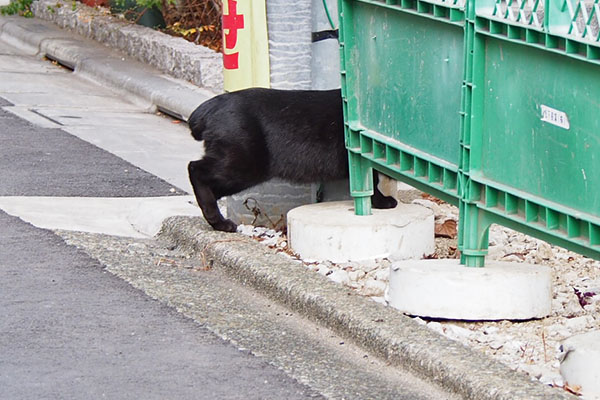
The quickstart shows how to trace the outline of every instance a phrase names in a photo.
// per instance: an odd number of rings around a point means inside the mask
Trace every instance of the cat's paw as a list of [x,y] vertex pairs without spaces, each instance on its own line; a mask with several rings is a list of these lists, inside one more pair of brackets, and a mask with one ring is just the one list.
[[396,199],[390,196],[373,196],[372,199],[372,206],[377,209],[388,209],[396,207],[398,203]]
[[212,225],[214,229],[219,231],[226,232],[236,232],[237,230],[237,225],[232,221],[228,219],[217,222],[213,225]]

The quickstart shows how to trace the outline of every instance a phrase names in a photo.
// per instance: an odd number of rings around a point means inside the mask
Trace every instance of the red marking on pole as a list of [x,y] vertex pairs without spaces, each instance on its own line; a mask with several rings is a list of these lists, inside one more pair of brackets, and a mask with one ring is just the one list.
[[237,1],[233,0],[227,0],[228,6],[228,14],[223,16],[223,30],[229,30],[224,36],[225,45],[224,48],[224,69],[239,69],[239,52],[235,52],[230,54],[225,54],[225,49],[234,49],[237,43],[238,31],[239,30],[244,28],[244,16],[241,14],[237,14]]

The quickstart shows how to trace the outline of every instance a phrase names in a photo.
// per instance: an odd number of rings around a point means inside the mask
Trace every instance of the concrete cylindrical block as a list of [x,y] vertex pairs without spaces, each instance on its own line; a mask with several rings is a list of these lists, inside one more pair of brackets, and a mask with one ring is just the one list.
[[373,214],[368,216],[358,216],[354,214],[354,205],[352,201],[342,201],[313,204],[299,207],[288,212],[288,235],[291,248],[304,259],[327,260],[334,262],[358,261],[393,256],[398,259],[420,258],[424,255],[433,253],[435,247],[434,238],[434,217],[432,211],[422,206],[410,204],[399,204],[396,208],[385,210],[373,209]]
[[505,262],[488,261],[484,268],[471,268],[460,265],[458,260],[425,260],[395,262],[391,266],[389,287],[385,297],[390,305],[410,315],[438,318],[465,320],[499,320],[503,319],[520,320],[545,317],[551,312],[551,272],[549,267]]
[[600,399],[600,332],[599,330],[574,336],[567,339],[562,343],[561,348],[562,352],[561,357],[560,372],[569,387],[578,389],[586,399]]

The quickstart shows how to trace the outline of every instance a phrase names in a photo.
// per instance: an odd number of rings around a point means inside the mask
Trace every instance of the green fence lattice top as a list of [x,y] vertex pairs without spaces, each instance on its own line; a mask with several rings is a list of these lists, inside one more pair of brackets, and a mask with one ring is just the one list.
[[[534,29],[594,43],[600,42],[600,0],[563,0],[559,1],[537,0],[496,0],[492,7],[485,8],[478,6],[478,15],[491,17],[500,20],[504,20],[510,23],[522,25]],[[485,0],[479,3],[486,5]]]

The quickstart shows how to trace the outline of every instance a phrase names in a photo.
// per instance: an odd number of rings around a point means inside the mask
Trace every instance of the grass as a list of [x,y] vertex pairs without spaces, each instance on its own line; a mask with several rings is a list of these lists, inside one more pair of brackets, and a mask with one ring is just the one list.
[[30,18],[34,16],[30,8],[30,6],[33,0],[14,0],[9,4],[5,6],[0,6],[0,15],[18,15]]

